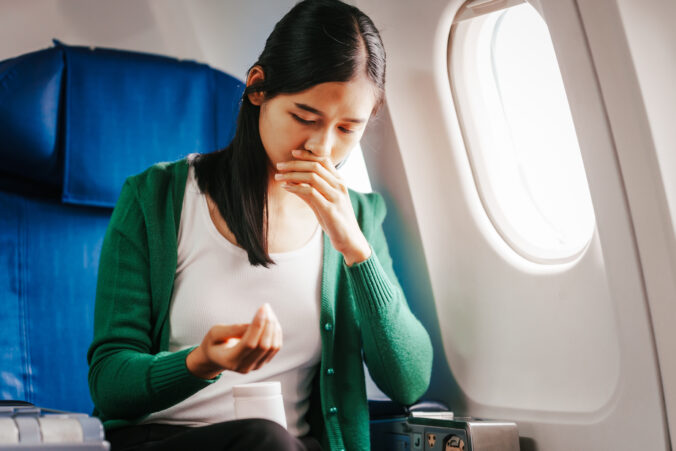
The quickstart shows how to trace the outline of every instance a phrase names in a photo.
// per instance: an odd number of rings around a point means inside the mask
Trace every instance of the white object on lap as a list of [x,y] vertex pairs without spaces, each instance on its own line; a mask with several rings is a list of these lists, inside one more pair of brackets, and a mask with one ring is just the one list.
[[238,419],[255,418],[260,418],[272,420],[287,428],[286,418],[281,390],[281,383],[278,381],[271,381],[237,385],[233,387],[235,417]]

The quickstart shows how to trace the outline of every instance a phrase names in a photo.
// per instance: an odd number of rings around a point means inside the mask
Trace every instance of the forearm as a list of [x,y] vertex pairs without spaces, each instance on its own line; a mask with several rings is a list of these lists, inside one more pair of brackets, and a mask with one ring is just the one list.
[[97,360],[90,366],[89,381],[92,398],[97,408],[108,418],[131,419],[142,417],[156,411],[165,409],[185,399],[215,381],[202,379],[187,371],[186,358],[192,348],[177,352],[163,352],[156,355],[145,354],[129,350],[123,350]]
[[375,381],[384,392],[393,399],[404,404],[414,403],[426,390],[430,380],[432,361],[432,346],[428,335],[423,326],[410,311],[400,287],[391,278],[380,264],[376,254],[372,257],[347,269],[354,290],[355,300],[360,316],[362,340],[366,362]]
[[431,343],[428,335],[418,320],[405,307],[376,318],[362,319],[361,328],[364,353],[366,363],[375,382],[390,398],[404,405],[410,405],[419,399],[426,391],[430,382],[433,355]]

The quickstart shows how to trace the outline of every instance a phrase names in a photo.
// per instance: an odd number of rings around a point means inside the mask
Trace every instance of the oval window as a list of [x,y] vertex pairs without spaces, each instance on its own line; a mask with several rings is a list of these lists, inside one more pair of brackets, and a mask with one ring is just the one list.
[[575,259],[584,251],[593,234],[595,222],[592,204],[579,146],[553,45],[545,22],[531,5],[525,4],[473,17],[453,25],[449,48],[449,73],[458,114],[475,180],[487,213],[498,232],[514,250],[529,260],[541,263],[559,263]]

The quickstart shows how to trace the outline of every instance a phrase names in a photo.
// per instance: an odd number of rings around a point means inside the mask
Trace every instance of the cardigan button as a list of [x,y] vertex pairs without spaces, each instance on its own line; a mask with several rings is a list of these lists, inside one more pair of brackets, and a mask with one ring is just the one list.
[[334,406],[329,409],[329,413],[332,415],[335,415],[337,412],[337,408]]
[[333,375],[335,372],[333,368],[328,368],[326,372],[328,376],[329,375]]
[[328,322],[326,323],[325,323],[324,327],[326,331],[331,331],[332,329],[332,324]]

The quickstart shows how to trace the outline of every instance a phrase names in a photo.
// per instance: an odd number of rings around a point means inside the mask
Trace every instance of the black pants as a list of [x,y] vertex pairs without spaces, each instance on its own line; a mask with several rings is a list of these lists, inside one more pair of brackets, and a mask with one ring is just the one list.
[[181,451],[191,450],[236,451],[272,450],[287,451],[322,451],[319,443],[313,438],[309,436],[297,438],[288,433],[286,429],[275,422],[262,419],[245,419],[218,423],[201,427],[193,427],[159,424],[149,424],[125,427],[106,432],[106,438],[111,444],[111,451],[122,451],[143,450],[166,451],[174,450]]

